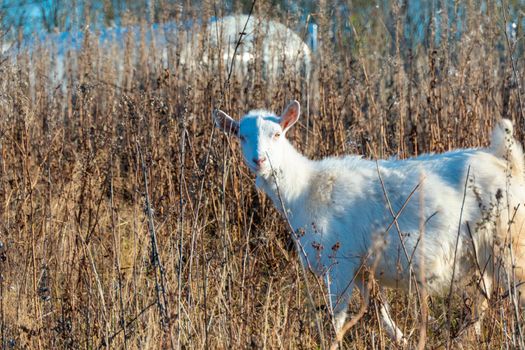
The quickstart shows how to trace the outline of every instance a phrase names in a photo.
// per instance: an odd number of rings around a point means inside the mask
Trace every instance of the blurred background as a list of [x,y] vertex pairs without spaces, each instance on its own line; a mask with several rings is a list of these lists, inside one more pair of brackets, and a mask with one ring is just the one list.
[[[302,117],[287,135],[297,148],[314,160],[329,155],[357,154],[370,159],[393,157],[402,159],[426,152],[442,152],[461,147],[486,147],[494,122],[503,117],[513,120],[518,140],[524,142],[525,122],[523,110],[525,4],[521,1],[264,1],[2,0],[0,4],[0,341],[1,349],[110,348],[218,348],[326,348],[334,335],[322,280],[309,273],[305,279],[282,218],[266,197],[254,188],[254,178],[242,163],[237,142],[214,129],[211,112],[218,107],[238,119],[251,108],[267,108],[279,114],[291,98],[302,102]],[[500,348],[518,348],[523,321],[503,293],[496,292],[479,338],[472,331],[471,297],[466,290],[454,298],[452,309],[444,298],[431,298],[429,309],[434,320],[428,327],[427,347]],[[393,347],[377,319],[377,301],[373,297],[367,315],[349,331],[342,345],[358,349]],[[389,292],[394,318],[408,336],[409,347],[418,343],[420,306],[415,295]],[[350,312],[360,310],[357,294]]]

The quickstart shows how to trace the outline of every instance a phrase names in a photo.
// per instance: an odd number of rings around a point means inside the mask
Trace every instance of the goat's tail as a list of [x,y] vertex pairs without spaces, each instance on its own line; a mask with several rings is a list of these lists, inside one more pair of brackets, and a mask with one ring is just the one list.
[[513,136],[513,127],[512,122],[508,119],[501,119],[497,124],[492,133],[490,149],[492,154],[499,158],[503,158],[509,162],[509,167],[512,176],[517,176],[523,180],[525,167],[524,164],[524,158],[522,146],[517,142]]

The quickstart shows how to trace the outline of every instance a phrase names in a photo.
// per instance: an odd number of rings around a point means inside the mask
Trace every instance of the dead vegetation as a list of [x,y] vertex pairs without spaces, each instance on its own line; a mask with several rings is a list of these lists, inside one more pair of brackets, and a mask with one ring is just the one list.
[[[476,1],[454,6],[450,11],[464,17],[460,29],[434,8],[426,32],[437,39],[410,45],[403,35],[407,18],[406,4],[369,8],[370,18],[365,26],[340,12],[339,7],[322,1],[313,18],[319,25],[320,53],[315,57],[314,94],[305,97],[304,80],[290,68],[277,79],[265,77],[258,61],[248,67],[248,76],[235,71],[227,82],[227,67],[201,63],[189,68],[180,62],[181,45],[187,40],[186,33],[172,39],[166,68],[152,43],[127,40],[123,52],[101,47],[87,35],[82,50],[70,52],[64,62],[67,80],[53,81],[53,62],[45,48],[2,62],[0,88],[0,333],[2,348],[212,348],[326,348],[334,336],[321,286],[312,279],[306,284],[283,219],[254,187],[252,176],[242,163],[237,144],[217,132],[212,123],[211,112],[216,106],[235,114],[256,107],[279,111],[290,100],[311,101],[307,116],[289,135],[306,154],[316,159],[329,154],[359,153],[367,157],[409,156],[426,152],[440,152],[459,147],[485,147],[494,122],[503,116],[514,120],[519,141],[524,141],[525,122],[519,104],[519,87],[523,85],[523,42],[505,36],[506,18],[500,4],[487,3],[483,10]],[[512,304],[503,292],[492,300],[480,340],[471,328],[471,300],[467,294],[454,300],[450,316],[446,300],[430,298],[428,312],[435,319],[427,324],[427,348],[447,346],[469,349],[515,347],[520,345],[521,314],[516,319]],[[377,306],[373,301],[364,317],[347,334],[343,344],[349,348],[387,348],[392,346],[377,322]],[[392,293],[393,314],[413,347],[418,343],[420,306],[414,296]],[[201,8],[183,11],[176,20],[199,15],[204,19],[217,14],[217,4],[205,2]],[[253,12],[260,17],[270,13],[271,2],[258,1]],[[300,19],[281,10],[279,20],[295,28]],[[190,33],[200,43],[196,58],[209,47],[196,28]],[[351,312],[360,310],[356,298]]]

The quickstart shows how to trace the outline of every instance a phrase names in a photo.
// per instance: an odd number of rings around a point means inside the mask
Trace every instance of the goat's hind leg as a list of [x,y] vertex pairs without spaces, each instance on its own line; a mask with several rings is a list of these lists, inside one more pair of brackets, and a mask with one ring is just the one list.
[[[359,290],[362,298],[362,304],[359,312],[354,317],[356,321],[365,313],[368,307],[370,299],[370,291],[367,283],[362,276],[358,276],[355,281],[346,287],[344,291],[331,290],[331,300],[334,318],[334,326],[335,328],[337,341],[341,341],[347,329],[348,325],[346,322],[349,302],[352,292],[354,283]],[[381,323],[389,337],[399,344],[404,346],[406,343],[406,339],[403,334],[403,333],[397,326],[390,314],[390,308],[383,294],[382,288],[380,291],[381,295],[379,299],[380,307],[380,315]]]
[[[383,288],[379,287],[379,297],[380,317],[380,321],[386,332],[388,336],[398,344],[403,345],[407,344],[406,338],[393,319],[390,312],[390,307],[385,297]],[[357,283],[358,288],[363,296],[364,301],[368,304],[369,302],[369,296],[370,292],[366,284],[367,283]]]
[[[363,298],[360,309],[357,313],[353,315],[351,319],[347,321],[347,314],[349,302],[355,282],[352,282],[344,292],[337,297],[337,293],[332,295],[332,302],[334,318],[334,325],[336,333],[336,337],[332,345],[331,349],[336,349],[343,339],[346,332],[352,328],[361,318],[367,312],[368,300]],[[366,295],[361,292],[361,296],[363,297]]]
[[481,324],[484,314],[488,307],[488,300],[492,292],[492,278],[490,278],[488,274],[484,274],[480,279],[479,285],[477,287],[478,289],[474,300],[475,304],[473,309],[474,323],[474,329],[477,336],[480,337],[482,336]]
[[477,249],[476,256],[477,254],[477,281],[474,285],[474,296],[473,315],[474,327],[475,333],[479,338],[482,334],[481,323],[485,312],[488,307],[488,301],[491,296],[493,290],[494,276],[494,258],[492,255],[492,247],[487,244],[482,244]]
[[[406,345],[407,343],[403,333],[397,326],[390,313],[390,307],[384,295],[382,288],[380,288],[380,296],[379,300],[380,308],[380,321],[388,336],[397,343],[401,345]],[[340,297],[339,302],[334,308],[334,315],[336,330],[339,338],[343,336],[338,333],[344,332],[343,328],[347,317],[348,300],[346,299],[343,301]],[[357,278],[355,284],[359,290],[362,298],[362,304],[360,312],[355,317],[360,318],[367,309],[370,301],[370,290],[366,281],[362,278]],[[349,296],[351,294],[351,287]]]
[[[391,315],[389,303],[385,300],[380,300],[381,321],[388,335],[397,343],[406,344],[406,339],[403,333],[397,326]],[[381,297],[384,299],[384,296]]]

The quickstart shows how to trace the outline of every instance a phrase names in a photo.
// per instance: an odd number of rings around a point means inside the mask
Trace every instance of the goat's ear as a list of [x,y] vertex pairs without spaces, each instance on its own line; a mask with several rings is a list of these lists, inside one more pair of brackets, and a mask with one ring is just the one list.
[[298,120],[300,113],[300,105],[298,101],[294,100],[293,100],[286,108],[280,118],[280,124],[283,130],[283,132],[285,132]]
[[229,134],[231,134],[238,137],[239,133],[239,123],[229,116],[224,112],[220,110],[215,110],[213,114],[214,118],[215,124],[218,128]]

